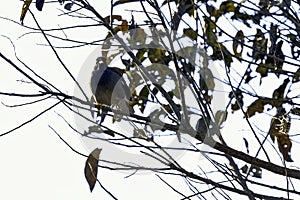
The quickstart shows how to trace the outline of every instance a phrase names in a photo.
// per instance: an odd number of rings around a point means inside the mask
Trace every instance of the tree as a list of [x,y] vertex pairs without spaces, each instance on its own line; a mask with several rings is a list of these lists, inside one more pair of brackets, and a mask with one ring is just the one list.
[[[142,171],[153,172],[164,183],[183,199],[203,198],[208,199],[221,199],[234,198],[236,194],[243,195],[249,199],[295,199],[300,193],[295,186],[300,178],[297,157],[290,152],[297,148],[297,130],[289,130],[298,123],[299,107],[297,90],[300,74],[298,59],[299,55],[299,2],[291,1],[216,1],[167,0],[162,2],[154,1],[119,0],[111,2],[109,15],[104,15],[90,2],[82,0],[74,1],[58,1],[63,7],[62,16],[75,20],[75,24],[66,25],[57,29],[42,27],[34,11],[28,10],[32,1],[25,1],[20,19],[24,27],[40,34],[76,87],[74,94],[65,93],[62,85],[53,84],[36,72],[34,66],[29,66],[16,55],[18,61],[14,62],[0,51],[0,57],[26,78],[24,82],[29,82],[37,87],[36,92],[27,94],[2,92],[1,95],[24,99],[33,98],[42,98],[21,105],[33,104],[50,98],[56,102],[24,123],[1,135],[9,134],[36,119],[56,106],[61,105],[76,116],[74,125],[59,113],[66,124],[77,134],[81,135],[84,142],[90,149],[91,155],[83,155],[62,138],[59,131],[51,124],[52,131],[75,152],[87,158],[84,172],[92,192],[97,182],[113,199],[121,198],[117,194],[111,193],[97,177],[103,168],[114,170],[129,171],[133,174]],[[118,66],[113,70],[109,68],[116,78],[114,82],[122,81],[111,91],[102,88],[99,94],[108,95],[111,101],[100,100],[89,84],[94,65]],[[73,67],[66,66],[62,58],[63,53],[60,49],[74,50],[89,45],[99,46],[81,69],[77,78],[72,73]],[[90,28],[100,29],[104,34],[104,38],[98,38],[94,41],[70,39],[69,29],[85,31]],[[241,120],[247,133],[241,136],[240,132],[228,133],[234,130],[225,128],[234,123],[237,119]],[[285,185],[272,185],[262,178],[263,173],[269,173],[272,178],[278,177],[286,181]],[[49,12],[42,8],[54,2],[36,1],[37,9],[45,15]],[[238,141],[244,141],[244,150],[240,147],[233,147],[236,137]],[[186,184],[187,189],[175,187],[181,180]],[[110,149],[110,153],[107,159],[100,151]],[[195,159],[190,163],[182,162],[186,157]],[[168,181],[169,176],[177,178],[175,183]],[[120,92],[130,89],[130,95]],[[24,65],[27,69],[23,70],[18,64]],[[266,126],[261,120],[269,120]],[[28,27],[29,20],[35,23]],[[203,159],[198,158],[201,153]]]

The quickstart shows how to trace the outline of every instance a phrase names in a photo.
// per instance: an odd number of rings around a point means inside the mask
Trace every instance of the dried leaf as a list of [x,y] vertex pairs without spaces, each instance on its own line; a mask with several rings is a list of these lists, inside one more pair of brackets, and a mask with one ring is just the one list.
[[20,19],[22,25],[23,25],[23,21],[27,12],[32,1],[33,0],[25,0],[23,5],[22,8]]
[[188,29],[183,29],[184,34],[191,39],[196,41],[197,40],[197,36],[198,36],[197,32],[196,32],[191,28],[186,28]]
[[218,127],[222,127],[221,126],[223,123],[224,122],[226,121],[228,113],[227,111],[218,110],[215,115],[215,119],[218,126]]
[[128,32],[129,28],[129,26],[127,20],[122,20],[122,21],[121,25],[119,25],[114,28],[115,32],[122,31],[124,33]]
[[262,31],[259,29],[257,29],[257,32],[253,41],[253,54],[252,56],[256,61],[260,59],[263,59],[267,53],[267,40],[264,35]]
[[102,149],[99,149],[97,148],[91,152],[86,161],[84,172],[85,176],[90,188],[91,193],[92,192],[96,183],[97,179],[98,167],[99,156]]
[[246,113],[248,117],[253,117],[251,116],[255,115],[256,112],[261,113],[264,111],[264,107],[268,102],[266,100],[262,99],[258,99],[254,101],[247,109]]
[[268,133],[274,143],[276,139],[277,141],[278,147],[283,156],[286,161],[290,162],[294,161],[291,158],[290,153],[292,145],[292,142],[290,141],[288,133],[289,133],[291,123],[291,119],[288,113],[286,113],[285,109],[281,108],[279,108],[277,114],[272,118],[270,128]]
[[291,113],[295,115],[299,115],[300,117],[300,108],[298,107],[293,108],[291,109]]
[[[237,56],[239,59],[239,56],[240,58],[243,50],[244,39],[244,35],[243,31],[239,30],[241,31],[238,31],[233,41],[233,51],[236,57]],[[237,49],[240,44],[240,46],[241,48],[239,52]]]
[[278,146],[279,149],[283,156],[285,161],[289,162],[293,162],[293,161],[290,154],[291,149],[292,145],[292,144],[291,140],[290,140],[288,135],[280,135],[277,140]]

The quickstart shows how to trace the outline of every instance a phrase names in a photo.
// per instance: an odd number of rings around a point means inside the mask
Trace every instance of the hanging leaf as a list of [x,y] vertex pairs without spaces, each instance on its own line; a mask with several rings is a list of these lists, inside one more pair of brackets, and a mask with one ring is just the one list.
[[233,112],[239,110],[244,104],[243,98],[243,94],[241,90],[238,88],[235,92],[231,91],[229,94],[229,98],[234,99],[235,99],[235,102],[231,104],[232,113]]
[[260,59],[263,59],[267,53],[267,40],[264,35],[262,31],[259,29],[257,29],[257,32],[253,41],[253,52],[252,56],[255,60],[256,61]]
[[204,68],[199,71],[200,77],[200,86],[201,88],[204,83],[206,86],[207,90],[213,91],[215,87],[214,77],[212,71],[208,68]]
[[71,11],[71,9],[73,5],[73,3],[67,3],[66,5],[65,3],[64,9],[69,10],[67,11]]
[[246,138],[243,138],[244,142],[247,152],[248,155],[249,153],[249,144]]
[[111,16],[110,14],[108,17],[107,15],[104,19],[106,23],[110,24],[111,22],[111,21],[115,20],[120,21],[122,20],[122,16],[120,15],[113,15]]
[[271,24],[269,33],[270,37],[270,41],[271,45],[269,49],[269,53],[272,55],[275,52],[277,39],[278,39],[280,35],[279,34],[278,25],[274,25],[272,22]]
[[262,169],[260,167],[251,165],[250,170],[250,175],[253,177],[257,178],[261,178],[262,176]]
[[43,6],[44,4],[44,0],[36,0],[36,6],[37,10],[42,11]]
[[247,109],[246,113],[249,118],[255,115],[256,112],[261,113],[264,111],[264,107],[267,103],[268,105],[268,101],[267,101],[263,99],[258,99],[254,101]]
[[279,76],[282,69],[285,57],[285,56],[282,51],[282,48],[283,42],[281,39],[276,46],[275,52],[274,57],[275,55],[274,62],[274,70],[277,76]]
[[220,128],[225,121],[226,121],[228,113],[227,111],[218,110],[215,115],[215,119],[218,126]]
[[99,156],[102,149],[99,149],[97,148],[91,152],[86,161],[85,168],[84,167],[84,172],[85,176],[90,188],[91,193],[92,192],[96,183],[97,179],[98,167]]
[[283,156],[285,160],[286,161],[290,162],[294,161],[291,158],[290,153],[292,145],[292,142],[290,141],[288,133],[289,133],[291,122],[291,118],[284,108],[278,108],[277,114],[272,118],[270,128],[268,133],[274,143],[276,139],[277,141],[278,147]]
[[[237,56],[239,58],[240,58],[243,50],[244,39],[244,35],[243,31],[239,30],[241,31],[238,31],[233,41],[233,51],[236,57]],[[238,51],[238,47],[240,46],[240,51]]]
[[277,140],[278,144],[278,147],[283,156],[285,161],[289,162],[293,162],[293,161],[290,154],[291,149],[292,145],[292,144],[291,140],[290,140],[288,135],[281,135],[277,137],[279,138]]
[[219,11],[218,9],[215,16],[216,18],[216,22],[220,16],[227,13],[232,12],[236,11],[235,10],[235,6],[233,1],[229,0],[228,1],[222,2],[220,6]]
[[122,21],[121,25],[119,25],[114,28],[115,32],[123,31],[121,32],[126,33],[127,33],[129,29],[129,26],[127,20],[122,20]]
[[295,72],[293,76],[292,83],[299,82],[300,80],[300,68],[298,68],[296,72]]
[[210,124],[210,123],[207,119],[202,116],[197,122],[196,127],[197,133],[195,137],[197,139],[201,141],[203,141],[207,136],[208,132],[208,128]]
[[282,102],[284,98],[284,95],[286,87],[289,82],[289,78],[286,78],[282,84],[278,88],[274,90],[272,97],[275,101],[273,101],[273,106],[277,107],[281,107],[281,106],[283,102]]
[[249,68],[248,68],[244,76],[245,83],[248,84],[252,79],[256,77],[257,76],[251,76],[252,70]]
[[291,109],[291,113],[295,115],[299,115],[300,117],[300,108],[298,107],[293,108]]
[[149,94],[149,86],[151,85],[145,85],[141,90],[138,97],[139,99],[139,108],[142,113],[143,113],[147,103]]
[[250,176],[257,178],[261,178],[262,176],[262,169],[259,167],[251,165],[250,170],[248,166],[249,165],[244,165],[241,169],[241,171],[245,174],[250,174]]
[[23,26],[23,22],[27,12],[32,1],[33,0],[25,0],[23,4],[20,18],[21,23]]
[[191,39],[195,41],[197,40],[197,36],[198,36],[197,32],[196,32],[191,28],[186,28],[188,29],[183,29],[184,34]]

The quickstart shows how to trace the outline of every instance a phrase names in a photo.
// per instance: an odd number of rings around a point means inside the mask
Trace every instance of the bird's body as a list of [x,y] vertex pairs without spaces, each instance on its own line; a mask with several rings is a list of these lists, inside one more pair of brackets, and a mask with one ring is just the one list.
[[122,112],[128,113],[132,113],[132,109],[129,105],[129,100],[131,95],[130,90],[125,81],[122,75],[122,70],[116,68],[108,67],[107,63],[102,58],[98,58],[97,63],[92,73],[91,82],[91,88],[96,104],[110,106],[118,108]]

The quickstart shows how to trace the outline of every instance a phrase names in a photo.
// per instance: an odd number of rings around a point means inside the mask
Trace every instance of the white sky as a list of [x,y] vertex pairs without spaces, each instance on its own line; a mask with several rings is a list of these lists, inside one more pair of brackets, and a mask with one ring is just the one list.
[[[60,133],[63,138],[79,151],[86,154],[90,154],[82,144],[80,138],[70,130],[66,124],[55,114],[53,110],[29,125],[0,138],[0,156],[1,160],[0,175],[0,199],[50,199],[109,199],[107,194],[97,185],[91,194],[83,172],[86,159],[72,152],[48,127],[49,124]],[[72,93],[74,86],[72,80],[66,80],[67,74],[62,69],[51,51],[47,47],[36,44],[45,42],[40,34],[31,34],[18,39],[22,34],[29,31],[13,23],[0,18],[0,35],[9,36],[15,44],[18,56],[29,66],[34,66],[34,70],[45,77],[57,86],[64,85],[59,88],[68,93]],[[120,199],[160,199],[164,198],[171,199],[177,199],[180,197],[155,176],[146,174],[123,179],[128,174],[100,169],[98,178],[102,180],[102,184]],[[37,114],[43,109],[51,105],[56,101],[47,101],[47,102],[19,108],[6,108],[0,104],[1,122],[0,133],[7,131]],[[0,64],[1,68],[0,75],[0,92],[15,92],[10,89],[20,92],[37,91],[30,84],[17,82],[16,79],[25,79],[1,59]],[[59,24],[77,24],[65,17],[57,17],[59,11],[54,8],[59,8],[58,3],[52,5],[46,4],[42,12],[38,12],[33,3],[30,8],[44,27],[53,27],[57,28]],[[90,46],[78,49],[64,49],[59,51],[66,65],[71,69],[72,73],[76,76],[81,66],[89,55],[95,48]],[[22,1],[8,1],[5,5],[0,7],[0,16],[9,18],[18,21],[21,13]],[[12,46],[5,37],[0,37],[1,53],[14,61],[15,59]],[[246,130],[240,134],[250,133],[244,123],[234,123],[224,126],[225,131],[233,134],[237,131]],[[95,32],[74,33],[79,39],[98,38],[96,31]],[[25,103],[15,99],[1,96],[1,102],[12,105],[18,103]],[[32,18],[28,12],[24,24],[33,25]],[[240,140],[232,144],[239,149],[243,149],[244,143]],[[108,7],[110,1],[105,1],[106,5],[96,5],[95,1],[91,1],[95,7],[104,8]],[[64,115],[69,121],[73,121],[73,114],[64,112]],[[54,110],[60,113],[65,108],[61,106]],[[294,152],[293,160],[300,163]],[[238,117],[236,115],[230,116],[228,120]],[[109,10],[103,10],[99,11],[109,14]],[[181,183],[175,183],[179,189]],[[184,159],[195,158],[187,156]],[[186,187],[183,183],[182,188]],[[267,173],[264,169],[263,173]]]

